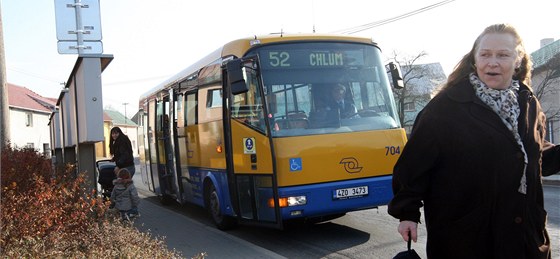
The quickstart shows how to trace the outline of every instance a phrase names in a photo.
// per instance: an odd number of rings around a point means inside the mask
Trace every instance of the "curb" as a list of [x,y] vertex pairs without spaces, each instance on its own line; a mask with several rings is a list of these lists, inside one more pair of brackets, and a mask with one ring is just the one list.
[[542,180],[543,185],[552,186],[560,186],[560,180],[556,180],[550,179],[551,180],[545,179]]
[[558,174],[548,175],[550,176],[544,176],[541,178],[542,180],[543,185],[556,186],[560,186],[560,173],[556,173]]

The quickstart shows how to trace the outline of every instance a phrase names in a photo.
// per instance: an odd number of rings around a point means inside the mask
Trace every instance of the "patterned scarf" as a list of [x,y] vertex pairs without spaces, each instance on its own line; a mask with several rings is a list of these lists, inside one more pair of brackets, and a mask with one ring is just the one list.
[[518,118],[520,114],[520,107],[517,99],[519,88],[519,82],[516,80],[512,80],[512,85],[504,90],[499,90],[490,88],[483,83],[474,73],[470,73],[470,81],[474,88],[478,98],[492,109],[501,119],[504,124],[512,133],[517,143],[524,155],[524,163],[525,163],[522,177],[520,181],[520,186],[518,190],[521,194],[526,194],[526,168],[528,161],[527,153],[526,152],[518,130]]

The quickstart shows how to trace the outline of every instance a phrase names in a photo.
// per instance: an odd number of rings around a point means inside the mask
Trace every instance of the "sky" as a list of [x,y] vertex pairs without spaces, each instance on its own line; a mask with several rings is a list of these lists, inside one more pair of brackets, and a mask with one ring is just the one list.
[[[114,59],[102,74],[103,105],[132,117],[138,111],[138,100],[141,95],[226,43],[239,38],[280,32],[291,33],[331,33],[399,16],[444,1],[440,0],[400,0],[388,1],[356,0],[284,0],[280,1],[260,0],[233,1],[229,0],[99,0],[103,54],[113,55]],[[558,3],[548,0],[455,0],[412,16],[353,34],[371,38],[379,44],[387,62],[394,52],[400,57],[411,57],[423,51],[428,55],[419,60],[418,64],[439,62],[447,75],[451,72],[454,66],[470,49],[476,37],[489,25],[497,23],[509,23],[515,26],[525,42],[526,49],[530,53],[540,48],[540,40],[544,38],[560,39],[560,22],[557,17]],[[25,87],[45,97],[58,98],[64,82],[68,79],[77,58],[77,54],[59,54],[57,50],[57,33],[54,0],[0,0],[3,28],[7,82]]]

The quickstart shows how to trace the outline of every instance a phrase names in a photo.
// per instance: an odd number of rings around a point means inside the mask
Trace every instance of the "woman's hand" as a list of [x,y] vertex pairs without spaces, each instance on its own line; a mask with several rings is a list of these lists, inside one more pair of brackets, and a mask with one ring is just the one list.
[[412,221],[408,221],[404,220],[406,221],[401,221],[398,227],[398,231],[401,235],[402,236],[404,241],[408,242],[409,236],[409,232],[412,239],[412,241],[417,242],[417,231],[418,223]]
[[121,169],[117,166],[114,168],[114,172],[117,176],[118,175],[118,171]]

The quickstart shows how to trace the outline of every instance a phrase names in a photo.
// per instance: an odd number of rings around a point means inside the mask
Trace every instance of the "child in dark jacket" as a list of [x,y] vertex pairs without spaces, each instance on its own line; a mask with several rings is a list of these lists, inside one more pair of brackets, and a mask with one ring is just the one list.
[[127,169],[123,168],[118,171],[117,179],[113,181],[114,187],[112,191],[110,200],[119,211],[123,220],[127,220],[138,215],[138,205],[140,201],[137,191],[135,187],[131,178],[130,172]]

